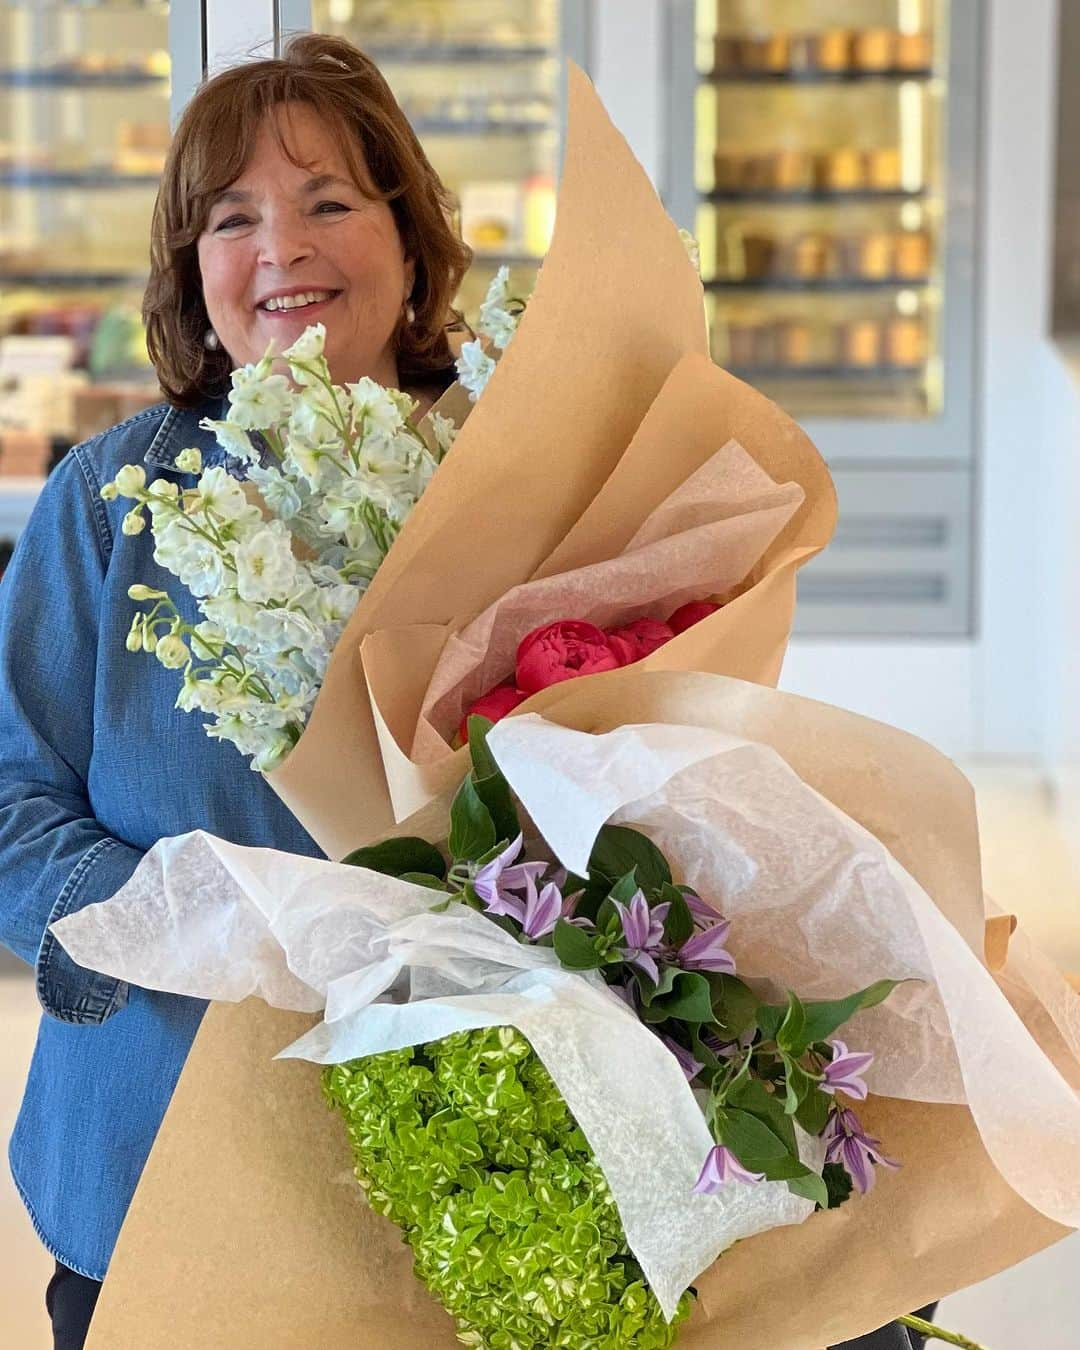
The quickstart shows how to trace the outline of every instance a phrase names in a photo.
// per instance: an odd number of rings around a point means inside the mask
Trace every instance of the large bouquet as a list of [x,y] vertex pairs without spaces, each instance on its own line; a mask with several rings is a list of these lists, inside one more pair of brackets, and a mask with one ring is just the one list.
[[[451,802],[445,846],[408,835],[359,850],[341,866],[278,858],[273,866],[200,835],[158,846],[117,898],[56,924],[56,933],[79,961],[130,980],[206,997],[233,998],[250,990],[285,1006],[325,1003],[325,1021],[283,1053],[328,1064],[324,1092],[346,1119],[360,1181],[373,1207],[403,1227],[419,1276],[454,1316],[463,1342],[488,1347],[663,1347],[690,1309],[683,1290],[731,1241],[802,1220],[873,1186],[875,1165],[895,1166],[836,1094],[865,1100],[871,1053],[850,1051],[834,1034],[855,1012],[881,1004],[897,982],[885,979],[843,997],[804,1003],[793,990],[774,1003],[772,981],[739,979],[728,941],[733,925],[690,885],[676,883],[666,855],[643,832],[611,823],[560,847],[582,875],[559,866],[542,838],[527,850],[511,789],[474,718],[469,737],[474,767]],[[618,762],[619,789],[734,750],[673,728],[626,729],[593,744],[532,717],[502,739],[529,812],[545,815],[537,779],[552,750],[575,777],[597,754]],[[723,849],[718,798],[712,798],[692,844]],[[668,837],[689,869],[687,820]],[[646,813],[678,808],[678,794],[662,790]],[[753,951],[755,920],[747,914],[740,946]]]
[[[367,1194],[405,1229],[421,1276],[480,1344],[528,1344],[566,1324],[572,1344],[666,1344],[689,1285],[698,1293],[679,1343],[756,1350],[820,1350],[1018,1259],[1064,1233],[1080,1212],[1072,1161],[1078,1141],[1076,1000],[1002,919],[985,923],[970,791],[948,764],[901,734],[775,692],[800,565],[827,541],[835,517],[831,483],[809,442],[781,412],[707,361],[700,284],[676,232],[580,73],[572,71],[570,133],[555,238],[536,293],[493,373],[474,351],[455,438],[410,426],[400,395],[369,390],[392,425],[377,431],[353,395],[335,434],[333,473],[291,499],[260,449],[262,502],[228,492],[245,530],[284,535],[251,567],[224,541],[268,633],[228,631],[218,618],[181,619],[151,595],[131,638],[188,665],[202,623],[212,669],[187,671],[187,699],[220,720],[261,708],[288,714],[255,752],[274,787],[332,859],[355,853],[356,866],[235,848],[199,835],[161,843],[118,899],[57,925],[76,958],[147,985],[249,1002],[209,1010],[121,1236],[90,1344],[197,1345],[447,1345],[451,1324],[408,1274],[393,1234],[343,1181],[341,1135],[319,1105],[302,1057],[331,1066],[326,1087],[350,1129]],[[709,612],[637,661],[537,689],[479,743],[454,750],[454,732],[473,701],[519,672],[522,642],[559,619],[634,633],[702,600]],[[311,384],[290,393],[277,465],[301,461],[311,428],[291,421]],[[394,492],[371,514],[379,475],[368,472],[374,436],[393,459]],[[326,629],[305,645],[281,634],[300,617]],[[256,1311],[236,1323],[233,1284],[250,1291]],[[325,517],[328,493],[349,497],[353,514]],[[502,777],[524,808],[519,842]],[[904,1168],[871,1190],[875,1162]],[[843,1174],[868,1192],[841,1206]],[[292,1067],[271,1057],[294,1038]],[[258,598],[259,578],[289,580]]]

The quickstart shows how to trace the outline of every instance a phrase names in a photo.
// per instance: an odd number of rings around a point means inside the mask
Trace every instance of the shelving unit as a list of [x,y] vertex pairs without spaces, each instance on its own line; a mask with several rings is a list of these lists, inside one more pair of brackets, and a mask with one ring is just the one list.
[[[10,0],[0,6],[0,439],[0,540],[16,535],[37,497],[43,479],[2,472],[9,438],[28,435],[44,447],[42,471],[81,434],[78,387],[93,384],[86,368],[93,359],[95,375],[152,378],[141,346],[138,312],[148,264],[149,220],[169,138],[169,5],[151,0],[83,0],[78,5],[55,0]],[[40,356],[67,342],[73,367],[65,370],[65,359]],[[26,461],[22,451],[12,464]]]

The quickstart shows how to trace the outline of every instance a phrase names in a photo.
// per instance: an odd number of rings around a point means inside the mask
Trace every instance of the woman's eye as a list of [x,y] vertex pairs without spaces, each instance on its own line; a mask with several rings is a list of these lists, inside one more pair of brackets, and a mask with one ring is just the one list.
[[338,213],[349,210],[347,206],[339,202],[328,201],[324,202],[320,202],[315,209],[317,213]]
[[219,223],[215,228],[215,232],[231,229],[248,223],[247,218],[235,215],[227,218]]

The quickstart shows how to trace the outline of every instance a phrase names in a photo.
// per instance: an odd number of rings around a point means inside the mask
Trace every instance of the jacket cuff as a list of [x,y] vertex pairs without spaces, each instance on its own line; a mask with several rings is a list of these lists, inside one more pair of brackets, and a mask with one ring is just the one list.
[[85,969],[74,962],[51,932],[52,923],[93,903],[110,898],[126,884],[143,856],[140,851],[111,837],[106,837],[97,841],[82,857],[67,880],[50,914],[36,962],[37,997],[46,1014],[63,1022],[93,1026],[104,1022],[127,1003],[128,986],[124,981]]

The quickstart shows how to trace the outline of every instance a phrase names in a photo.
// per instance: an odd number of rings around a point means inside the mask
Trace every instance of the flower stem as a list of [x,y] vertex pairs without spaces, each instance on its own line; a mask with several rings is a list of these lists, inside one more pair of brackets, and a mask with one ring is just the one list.
[[903,1325],[915,1331],[928,1339],[934,1339],[959,1347],[963,1350],[986,1350],[981,1345],[959,1333],[948,1331],[914,1315],[906,1315],[896,1319]]

